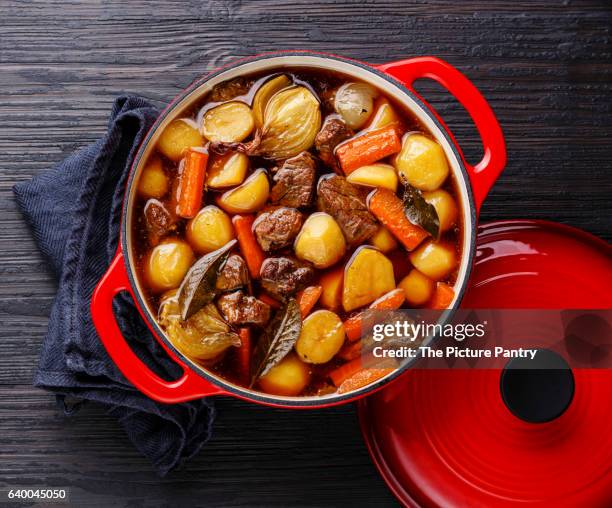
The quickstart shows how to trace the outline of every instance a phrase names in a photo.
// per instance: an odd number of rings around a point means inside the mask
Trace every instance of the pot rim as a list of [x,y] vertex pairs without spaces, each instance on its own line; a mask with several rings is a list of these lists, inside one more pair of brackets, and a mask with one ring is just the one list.
[[[127,275],[134,294],[135,302],[148,327],[158,341],[162,341],[187,367],[223,391],[220,395],[230,395],[241,399],[278,407],[300,408],[329,407],[356,400],[379,390],[406,372],[420,357],[420,352],[415,358],[405,359],[399,367],[386,376],[369,385],[345,394],[338,394],[292,397],[277,396],[241,387],[225,380],[180,352],[172,343],[160,327],[140,289],[138,279],[134,270],[129,245],[130,230],[129,211],[133,202],[133,188],[138,170],[152,138],[166,119],[178,110],[181,103],[206,83],[223,74],[254,62],[277,59],[283,57],[303,57],[337,61],[356,67],[355,74],[359,71],[372,74],[395,86],[421,110],[408,109],[419,118],[426,116],[434,125],[437,130],[434,137],[439,140],[444,139],[454,158],[452,166],[458,168],[465,188],[465,195],[461,196],[461,207],[464,211],[463,236],[469,231],[469,243],[463,239],[462,260],[464,271],[462,283],[456,292],[453,306],[441,314],[444,321],[450,319],[459,305],[467,288],[472,269],[476,243],[477,219],[477,209],[471,182],[461,151],[447,128],[423,99],[399,80],[367,63],[323,52],[301,51],[291,50],[265,53],[232,61],[226,65],[216,69],[196,80],[173,99],[161,113],[149,130],[140,145],[132,163],[126,185],[121,214],[120,247],[123,252]],[[437,340],[435,336],[428,339],[428,343]],[[280,67],[271,63],[271,69]],[[453,170],[455,177],[460,176]],[[299,58],[294,63],[299,65]]]

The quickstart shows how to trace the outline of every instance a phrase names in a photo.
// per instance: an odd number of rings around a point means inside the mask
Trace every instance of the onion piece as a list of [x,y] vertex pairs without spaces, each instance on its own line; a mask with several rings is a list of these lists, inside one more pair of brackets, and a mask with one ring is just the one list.
[[334,107],[336,112],[340,114],[348,126],[353,129],[358,129],[364,126],[372,114],[374,107],[374,99],[378,94],[377,90],[371,85],[364,83],[351,82],[344,85],[339,88],[335,95]]
[[268,80],[260,86],[255,95],[253,101],[252,108],[256,126],[259,128],[263,127],[265,109],[271,97],[281,90],[291,85],[291,79],[285,75],[279,75]]
[[233,333],[218,311],[214,304],[210,303],[201,309],[186,321],[182,320],[180,314],[178,300],[174,293],[162,300],[159,313],[159,321],[162,327],[172,342],[182,353],[191,358],[202,361],[216,361],[231,346],[237,347],[241,344],[239,336]]
[[266,106],[264,117],[264,123],[261,142],[259,150],[264,157],[280,160],[290,158],[308,149],[313,145],[315,137],[321,127],[321,114],[319,101],[308,88],[301,86],[294,86],[284,89],[273,95]]

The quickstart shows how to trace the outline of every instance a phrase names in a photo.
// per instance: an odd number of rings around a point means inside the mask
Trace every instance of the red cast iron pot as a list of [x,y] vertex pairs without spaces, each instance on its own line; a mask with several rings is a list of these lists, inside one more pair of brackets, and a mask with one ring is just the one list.
[[[92,317],[98,333],[110,356],[128,380],[149,397],[164,403],[176,403],[213,395],[228,395],[272,406],[300,408],[324,407],[352,401],[381,388],[410,366],[409,362],[379,381],[352,393],[312,397],[284,397],[269,395],[232,384],[185,357],[174,347],[158,325],[153,311],[149,308],[137,277],[132,254],[132,214],[137,178],[149,154],[154,148],[160,134],[168,123],[199,100],[216,84],[240,75],[298,67],[318,68],[336,71],[372,84],[405,106],[425,125],[443,147],[450,164],[460,198],[463,228],[462,258],[455,288],[456,295],[451,307],[458,308],[469,278],[475,247],[478,211],[490,188],[504,167],[506,160],[505,144],[501,129],[489,105],[472,83],[456,69],[442,60],[431,57],[420,57],[376,66],[332,55],[308,52],[280,52],[243,59],[215,71],[197,81],[174,100],[159,117],[140,147],[132,166],[124,200],[119,248],[114,260],[94,291],[91,304]],[[113,314],[112,299],[122,290],[130,293],[147,325],[167,352],[183,369],[184,373],[178,380],[169,382],[160,378],[139,360],[123,337]],[[482,140],[484,155],[481,161],[473,166],[466,161],[454,138],[440,117],[414,90],[413,82],[421,78],[433,79],[449,91],[465,108],[475,123]]]

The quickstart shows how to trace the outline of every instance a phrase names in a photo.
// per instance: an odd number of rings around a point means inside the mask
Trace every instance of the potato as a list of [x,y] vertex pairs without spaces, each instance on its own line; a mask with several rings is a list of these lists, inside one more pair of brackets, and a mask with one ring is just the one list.
[[342,305],[347,312],[369,304],[384,294],[396,288],[392,262],[376,249],[369,246],[363,246],[357,249],[345,267],[342,300]]
[[161,293],[168,290],[176,288],[180,285],[185,275],[195,260],[194,254],[190,246],[185,242],[179,239],[173,238],[165,239],[150,251],[146,256],[143,263],[144,278],[151,291],[155,293]]
[[157,144],[157,149],[165,156],[172,161],[177,162],[183,157],[185,151],[191,147],[199,147],[203,145],[204,141],[202,136],[198,130],[197,125],[191,119],[178,119],[173,121],[165,128],[160,137]]
[[419,270],[413,269],[407,276],[402,279],[398,286],[403,289],[406,295],[406,301],[410,304],[414,306],[422,305],[430,299],[434,290],[434,282],[426,276],[422,274]]
[[186,236],[187,240],[195,252],[201,255],[209,253],[222,247],[232,240],[235,236],[231,220],[227,214],[217,207],[213,205],[209,205],[199,211],[196,216],[187,222],[186,231]]
[[249,159],[247,155],[237,152],[230,152],[224,155],[212,155],[207,171],[207,177],[206,184],[209,188],[216,189],[224,188],[239,185],[244,181],[249,165]]
[[424,191],[433,191],[440,187],[446,179],[449,173],[449,167],[443,148],[436,142],[421,134],[415,133],[409,133],[402,139],[402,149],[393,161],[400,177],[405,179],[413,186]]
[[392,124],[401,125],[401,120],[389,102],[385,97],[381,96],[374,102],[374,112],[371,116],[369,122],[365,125],[369,129],[374,130],[382,128]]
[[215,107],[205,113],[202,122],[202,132],[207,139],[214,142],[239,142],[245,139],[252,131],[255,125],[253,114],[249,106],[241,102],[233,101]]
[[359,129],[366,123],[373,111],[373,99],[379,94],[374,87],[365,83],[356,83],[352,82],[343,85],[338,89],[335,95],[334,108],[341,116],[349,127],[354,130]]
[[381,187],[386,188],[396,193],[398,182],[398,176],[393,166],[382,163],[375,164],[363,166],[351,172],[347,177],[347,181],[356,184],[371,187]]
[[436,281],[444,279],[448,275],[454,270],[457,264],[457,257],[455,247],[451,244],[441,242],[427,241],[410,254],[410,260],[414,267],[428,277]]
[[341,228],[331,216],[323,212],[319,212],[310,215],[303,225],[295,241],[294,248],[296,255],[299,259],[309,261],[317,268],[324,269],[334,264],[340,260],[344,254],[346,249],[346,243]]
[[268,197],[270,188],[268,178],[264,169],[258,169],[238,187],[227,191],[219,197],[217,201],[219,206],[226,211],[233,214],[250,213],[254,212],[263,207]]
[[307,364],[301,361],[295,353],[289,353],[279,364],[274,367],[265,375],[259,379],[259,386],[264,392],[275,395],[284,396],[297,396],[305,389],[310,380],[310,370]]
[[320,304],[330,310],[338,310],[342,303],[342,294],[344,274],[344,267],[338,267],[328,271],[321,275],[319,282],[322,288],[322,292],[319,300]]
[[280,75],[270,79],[261,85],[255,94],[253,101],[253,109],[254,119],[257,127],[262,127],[264,122],[264,117],[265,109],[270,99],[274,94],[290,85],[291,81],[289,77],[285,75]]
[[435,191],[423,193],[424,199],[435,208],[439,219],[440,227],[440,232],[446,232],[454,226],[457,220],[458,210],[455,200],[447,191],[440,189]]
[[384,226],[380,226],[378,230],[370,239],[371,244],[382,252],[385,253],[395,250],[397,248],[398,244],[395,238]]
[[345,339],[345,333],[342,321],[337,314],[328,310],[318,310],[308,316],[303,322],[300,335],[295,345],[295,349],[300,358],[307,363],[320,364],[325,363],[331,360],[341,348]]
[[169,187],[169,180],[163,169],[162,160],[157,156],[151,156],[147,162],[140,176],[137,188],[139,195],[146,199],[151,198],[161,199],[168,191]]

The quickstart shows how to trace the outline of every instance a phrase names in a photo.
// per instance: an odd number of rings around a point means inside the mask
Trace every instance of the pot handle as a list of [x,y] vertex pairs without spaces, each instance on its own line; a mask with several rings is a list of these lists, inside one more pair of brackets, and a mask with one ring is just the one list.
[[176,357],[174,353],[163,342],[159,341],[172,359],[182,367],[183,375],[175,381],[165,381],[150,370],[138,357],[129,346],[122,334],[115,318],[112,305],[114,297],[120,292],[125,291],[129,292],[134,299],[134,294],[127,274],[123,252],[119,249],[109,268],[98,284],[94,291],[91,302],[91,313],[94,325],[101,340],[113,361],[129,381],[137,388],[152,399],[164,403],[177,403],[225,392],[194,372]]
[[[427,56],[393,62],[377,66],[377,69],[386,73],[399,80],[414,93],[421,98],[448,132],[456,145],[468,171],[478,214],[483,201],[506,164],[506,151],[504,137],[500,126],[490,106],[475,86],[457,69],[441,59]],[[464,107],[474,122],[482,140],[484,152],[482,160],[477,164],[473,166],[466,161],[452,134],[434,109],[414,91],[413,85],[414,81],[421,78],[428,78],[432,79],[448,90]]]

